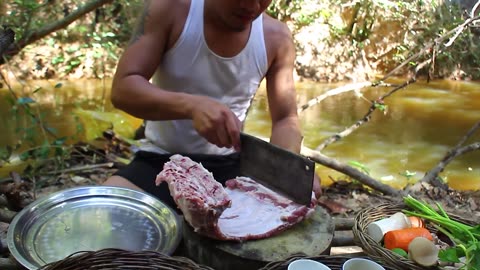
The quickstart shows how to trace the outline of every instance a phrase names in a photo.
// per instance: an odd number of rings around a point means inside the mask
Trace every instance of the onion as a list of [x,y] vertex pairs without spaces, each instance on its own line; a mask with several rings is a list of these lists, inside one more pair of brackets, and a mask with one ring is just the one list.
[[409,258],[413,261],[420,265],[425,266],[432,266],[438,264],[438,257],[439,249],[433,242],[426,238],[422,237],[416,237],[409,243],[408,250]]

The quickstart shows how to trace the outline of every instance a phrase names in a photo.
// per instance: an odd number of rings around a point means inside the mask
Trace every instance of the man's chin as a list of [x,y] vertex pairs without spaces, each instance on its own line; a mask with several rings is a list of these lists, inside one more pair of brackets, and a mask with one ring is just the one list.
[[231,30],[237,32],[242,32],[250,28],[251,23],[231,23],[230,26]]

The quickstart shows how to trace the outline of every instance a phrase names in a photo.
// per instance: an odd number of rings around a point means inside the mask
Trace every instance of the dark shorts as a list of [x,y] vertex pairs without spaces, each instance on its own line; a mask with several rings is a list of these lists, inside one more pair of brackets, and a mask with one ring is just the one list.
[[[156,197],[174,209],[178,209],[169,191],[168,186],[165,182],[158,186],[155,185],[155,180],[158,173],[163,169],[163,165],[167,162],[172,154],[159,154],[150,152],[138,151],[131,163],[117,171],[114,175],[122,176],[148,193]],[[238,154],[224,155],[220,155],[183,154],[193,160],[202,164],[204,168],[211,172],[216,180],[224,185],[227,180],[232,179],[239,175],[239,161]]]

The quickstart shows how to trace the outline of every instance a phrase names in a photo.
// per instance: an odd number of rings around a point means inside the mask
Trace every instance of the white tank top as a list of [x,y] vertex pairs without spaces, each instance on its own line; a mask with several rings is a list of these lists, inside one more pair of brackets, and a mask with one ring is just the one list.
[[[182,92],[210,97],[228,106],[242,122],[245,120],[247,111],[256,92],[267,71],[268,65],[263,31],[262,14],[253,22],[248,42],[241,52],[235,56],[227,58],[217,55],[209,49],[204,38],[204,21],[203,17],[204,5],[204,0],[191,0],[189,12],[182,33],[175,44],[165,55],[153,78],[153,83],[169,91]],[[186,153],[223,155],[233,153],[232,149],[218,147],[210,143],[198,134],[194,128],[192,120],[173,120],[171,121],[147,121],[145,132],[146,139],[140,149],[160,153]]]

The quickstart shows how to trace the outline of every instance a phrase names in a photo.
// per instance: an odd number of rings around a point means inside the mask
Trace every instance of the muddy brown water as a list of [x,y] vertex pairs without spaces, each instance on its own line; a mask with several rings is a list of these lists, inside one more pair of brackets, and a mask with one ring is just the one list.
[[[396,93],[385,100],[388,109],[385,113],[378,111],[374,113],[372,119],[348,136],[324,149],[323,153],[342,162],[353,164],[358,168],[362,168],[373,177],[395,187],[401,187],[408,183],[417,181],[444,156],[476,122],[480,121],[480,83],[440,80],[428,83],[417,83]],[[36,103],[30,103],[31,111],[41,116],[43,122],[60,137],[66,136],[69,142],[94,138],[105,128],[110,127],[112,121],[116,130],[124,136],[131,136],[141,121],[114,109],[108,99],[111,81],[78,80],[74,81],[29,81],[22,85],[14,85],[14,91],[18,97],[32,96]],[[361,93],[349,92],[327,98],[320,103],[300,114],[305,137],[305,145],[313,149],[327,138],[343,130],[364,116],[370,105],[369,100],[374,100],[390,89],[384,88],[369,88]],[[38,123],[33,123],[19,106],[15,107],[11,105],[12,96],[5,87],[0,92],[0,131],[0,149],[10,145],[21,144],[20,150],[34,147],[42,143],[46,135],[38,130]],[[480,150],[459,157],[449,164],[441,175],[453,188],[461,190],[480,189]],[[261,88],[253,103],[245,127],[247,132],[264,137],[269,137],[271,126],[269,120],[268,107],[264,88]],[[303,82],[297,84],[299,106],[319,95],[342,85]],[[317,164],[317,170],[324,184],[329,184],[332,180],[341,179],[341,174]],[[14,157],[13,162],[0,168],[0,178],[5,177],[10,170],[17,169],[23,165]],[[479,131],[467,143],[477,142],[480,138]]]

